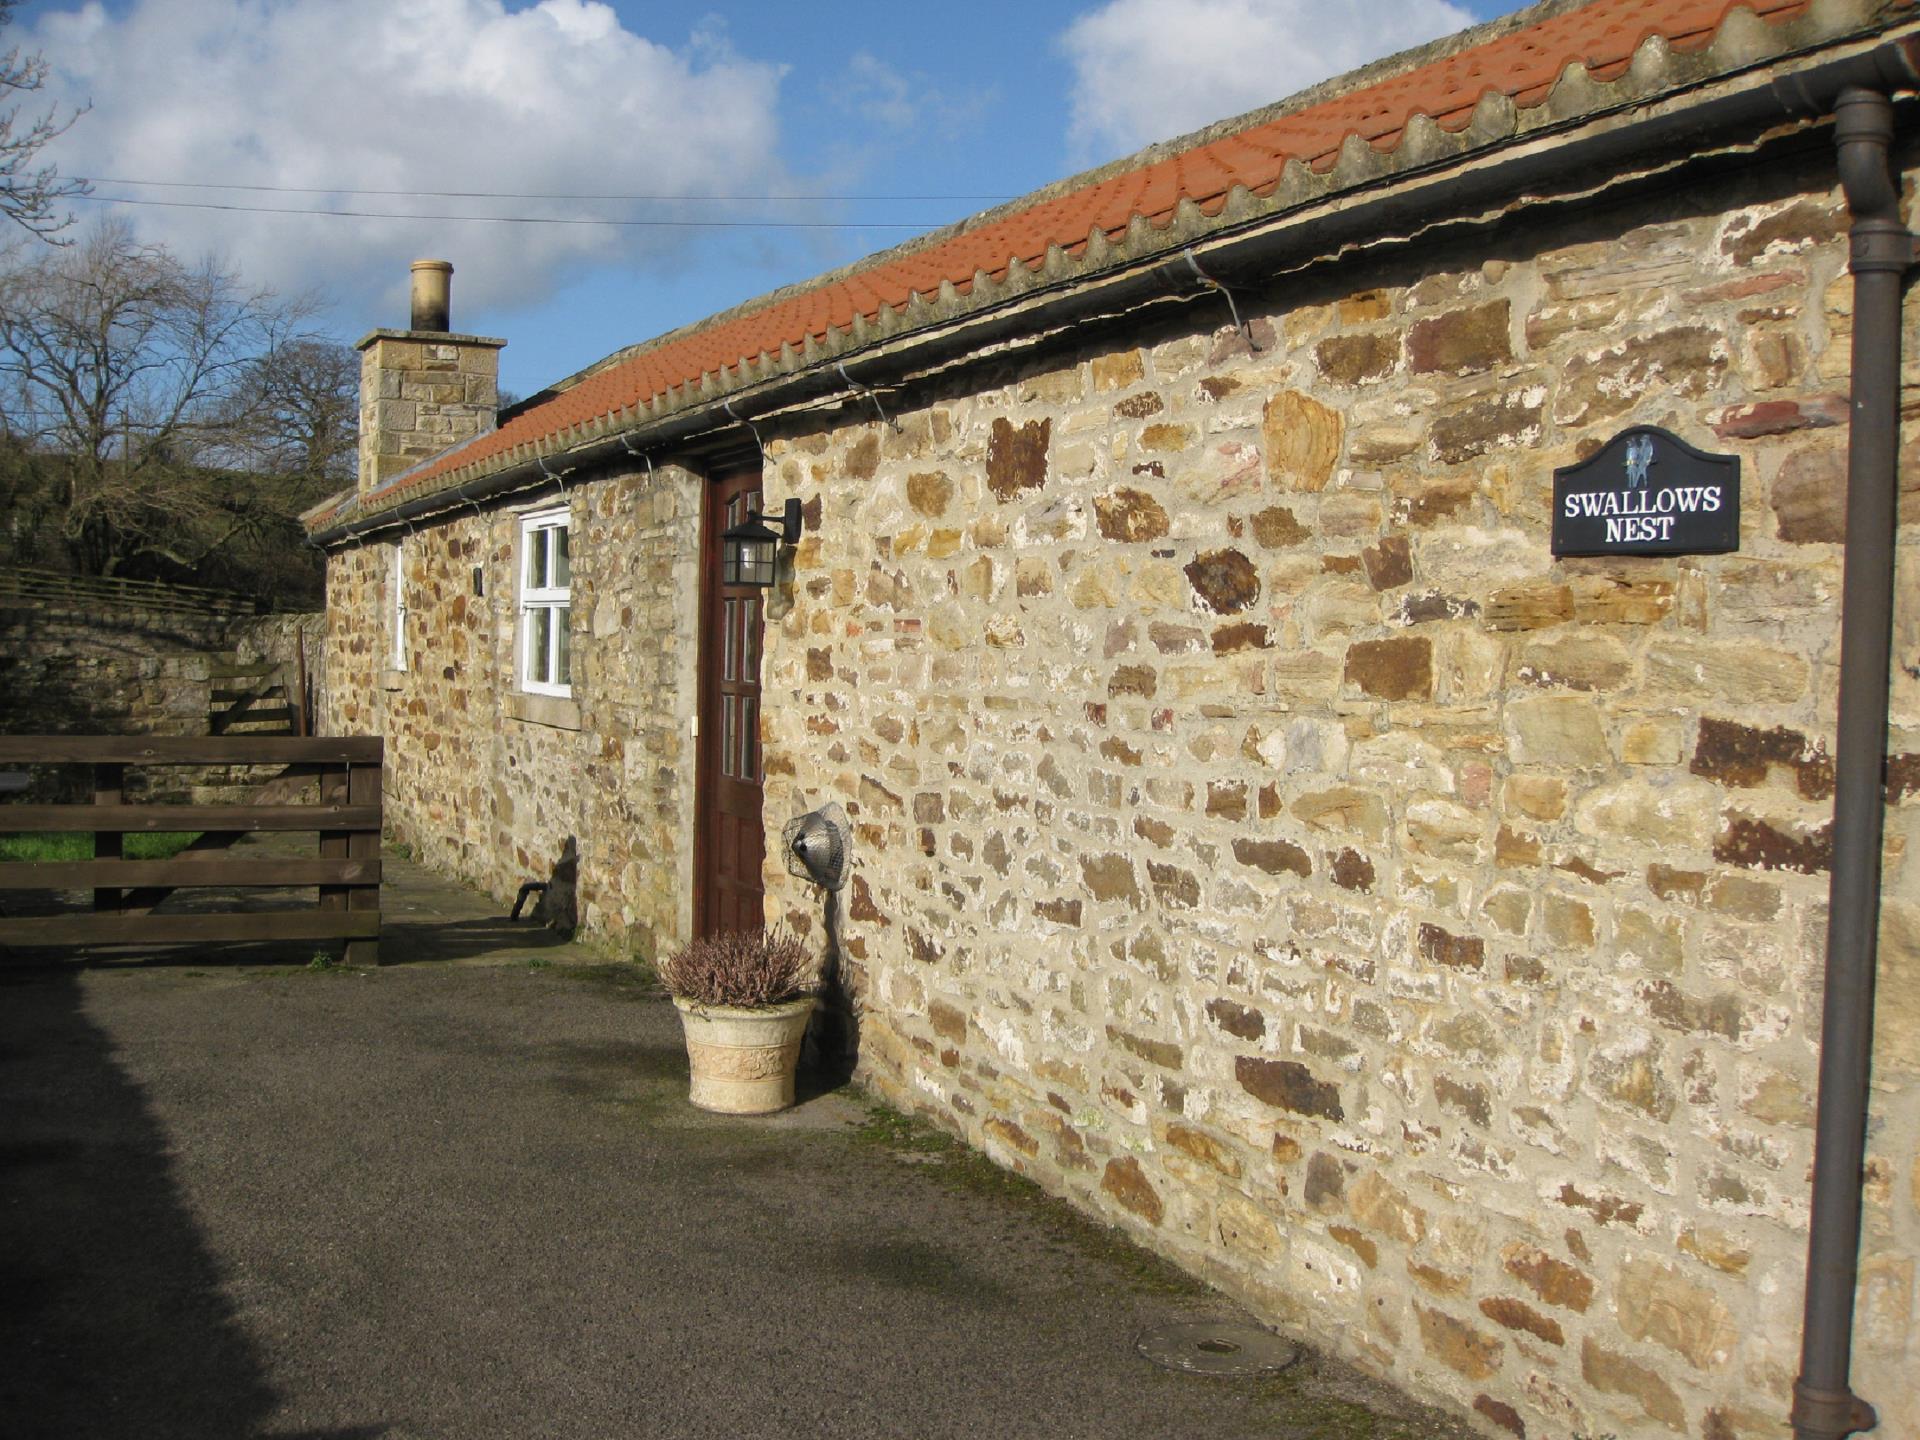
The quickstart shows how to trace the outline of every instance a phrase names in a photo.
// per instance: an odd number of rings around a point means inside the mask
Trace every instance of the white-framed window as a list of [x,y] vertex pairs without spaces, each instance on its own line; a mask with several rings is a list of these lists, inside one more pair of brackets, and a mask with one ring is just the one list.
[[570,511],[560,509],[527,514],[520,521],[519,618],[518,652],[521,689],[535,694],[570,696],[570,566],[569,545]]
[[390,668],[403,671],[407,668],[407,604],[405,555],[404,542],[398,542],[393,545],[389,580],[391,632]]

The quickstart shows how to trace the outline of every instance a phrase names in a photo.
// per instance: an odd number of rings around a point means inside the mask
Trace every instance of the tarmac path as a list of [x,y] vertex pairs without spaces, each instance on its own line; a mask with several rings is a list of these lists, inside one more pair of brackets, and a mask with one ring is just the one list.
[[1000,1170],[844,1090],[812,1094],[784,1117],[718,1118],[689,1108],[676,1013],[640,971],[500,920],[490,903],[390,862],[388,968],[363,972],[210,954],[134,963],[0,963],[0,1436],[7,1440],[605,1440],[609,1437],[1296,1437],[1412,1440],[1468,1433],[1340,1366],[1311,1357],[1278,1377],[1219,1380],[1160,1369],[1135,1352],[1143,1328],[1176,1319],[1244,1320],[1232,1305]]

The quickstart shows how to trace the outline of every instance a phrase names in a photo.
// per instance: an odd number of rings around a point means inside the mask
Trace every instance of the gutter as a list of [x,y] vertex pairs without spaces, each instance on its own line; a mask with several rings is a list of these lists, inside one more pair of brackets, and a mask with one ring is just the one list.
[[1835,794],[1812,1205],[1803,1316],[1802,1359],[1791,1416],[1796,1440],[1832,1440],[1875,1427],[1878,1415],[1849,1385],[1858,1262],[1880,906],[1890,649],[1895,569],[1902,291],[1916,256],[1916,240],[1899,219],[1900,188],[1887,159],[1894,132],[1891,102],[1880,86],[1849,86],[1835,99],[1835,138],[1841,184],[1852,216],[1849,267],[1854,277],[1854,319]]
[[[1911,35],[1695,104],[1671,95],[1646,107],[1651,112],[1599,133],[1555,141],[1555,134],[1607,117],[1589,113],[1512,138],[1510,152],[1474,169],[1458,170],[1458,156],[1380,174],[1308,203],[1291,222],[1268,215],[1227,228],[1156,258],[1091,278],[1079,275],[1033,285],[999,308],[852,349],[836,349],[802,369],[712,398],[656,420],[643,420],[572,449],[519,460],[493,472],[318,531],[311,540],[323,549],[477,502],[547,488],[554,478],[542,458],[580,471],[636,454],[636,444],[652,451],[739,426],[741,414],[753,417],[830,398],[845,398],[1040,332],[1100,322],[1145,304],[1263,286],[1279,268],[1411,226],[1423,226],[1539,190],[1563,190],[1570,175],[1597,174],[1652,149],[1695,150],[1703,136],[1823,115],[1849,85],[1883,90],[1911,85],[1920,71],[1920,36]],[[858,383],[843,371],[858,355]]]

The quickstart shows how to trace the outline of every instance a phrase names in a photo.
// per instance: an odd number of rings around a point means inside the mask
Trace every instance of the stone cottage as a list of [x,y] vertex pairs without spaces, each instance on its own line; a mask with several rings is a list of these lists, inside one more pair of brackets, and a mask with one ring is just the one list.
[[[1913,255],[1888,177],[1914,173],[1916,12],[1909,0],[1556,0],[1133,157],[614,356],[494,418],[495,340],[455,333],[428,267],[412,327],[365,340],[361,485],[308,518],[329,557],[329,728],[386,735],[394,829],[428,861],[508,896],[575,841],[581,922],[646,954],[712,930],[783,919],[826,943],[822,897],[780,863],[780,822],[831,800],[853,817],[855,867],[836,930],[865,1081],[1316,1341],[1501,1435],[1759,1437],[1844,1435],[1878,1408],[1881,1435],[1920,1438],[1915,1256],[1920,1240],[1920,856],[1920,608],[1910,576],[1920,495],[1893,491],[1900,408],[1901,274]],[[1568,470],[1658,452],[1737,460],[1726,545],[1585,552],[1562,535]],[[804,522],[771,589],[722,584],[720,532],[795,498]]]

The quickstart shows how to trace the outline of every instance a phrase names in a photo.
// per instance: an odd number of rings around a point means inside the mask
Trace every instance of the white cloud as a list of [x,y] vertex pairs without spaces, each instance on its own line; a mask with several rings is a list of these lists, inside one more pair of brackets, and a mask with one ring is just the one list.
[[1197,0],[1112,0],[1072,23],[1060,40],[1075,72],[1072,100],[1072,140],[1084,158],[1110,158],[1282,99],[1306,87],[1396,51],[1467,27],[1475,17],[1445,0]]
[[852,54],[843,72],[833,77],[833,97],[838,108],[857,116],[871,143],[895,147],[919,134],[952,140],[977,130],[998,93],[990,86],[953,88],[936,84],[931,76],[921,71],[905,72],[863,49]]
[[[739,59],[714,27],[701,27],[677,49],[626,30],[612,7],[596,0],[545,0],[521,9],[491,0],[141,0],[110,12],[95,0],[76,10],[45,15],[24,42],[50,64],[49,90],[64,103],[93,106],[49,152],[64,174],[143,180],[387,190],[675,195],[780,193],[791,188],[776,157],[780,67]],[[351,314],[402,325],[407,260],[429,254],[455,261],[454,324],[480,306],[532,304],[589,266],[671,264],[713,236],[710,231],[599,226],[443,224],[81,204],[79,214],[110,208],[189,258],[213,252],[238,265],[247,281],[287,291],[320,288]],[[144,199],[442,214],[726,217],[743,206],[614,206],[582,202],[314,195],[137,188],[100,182],[96,192]]]

